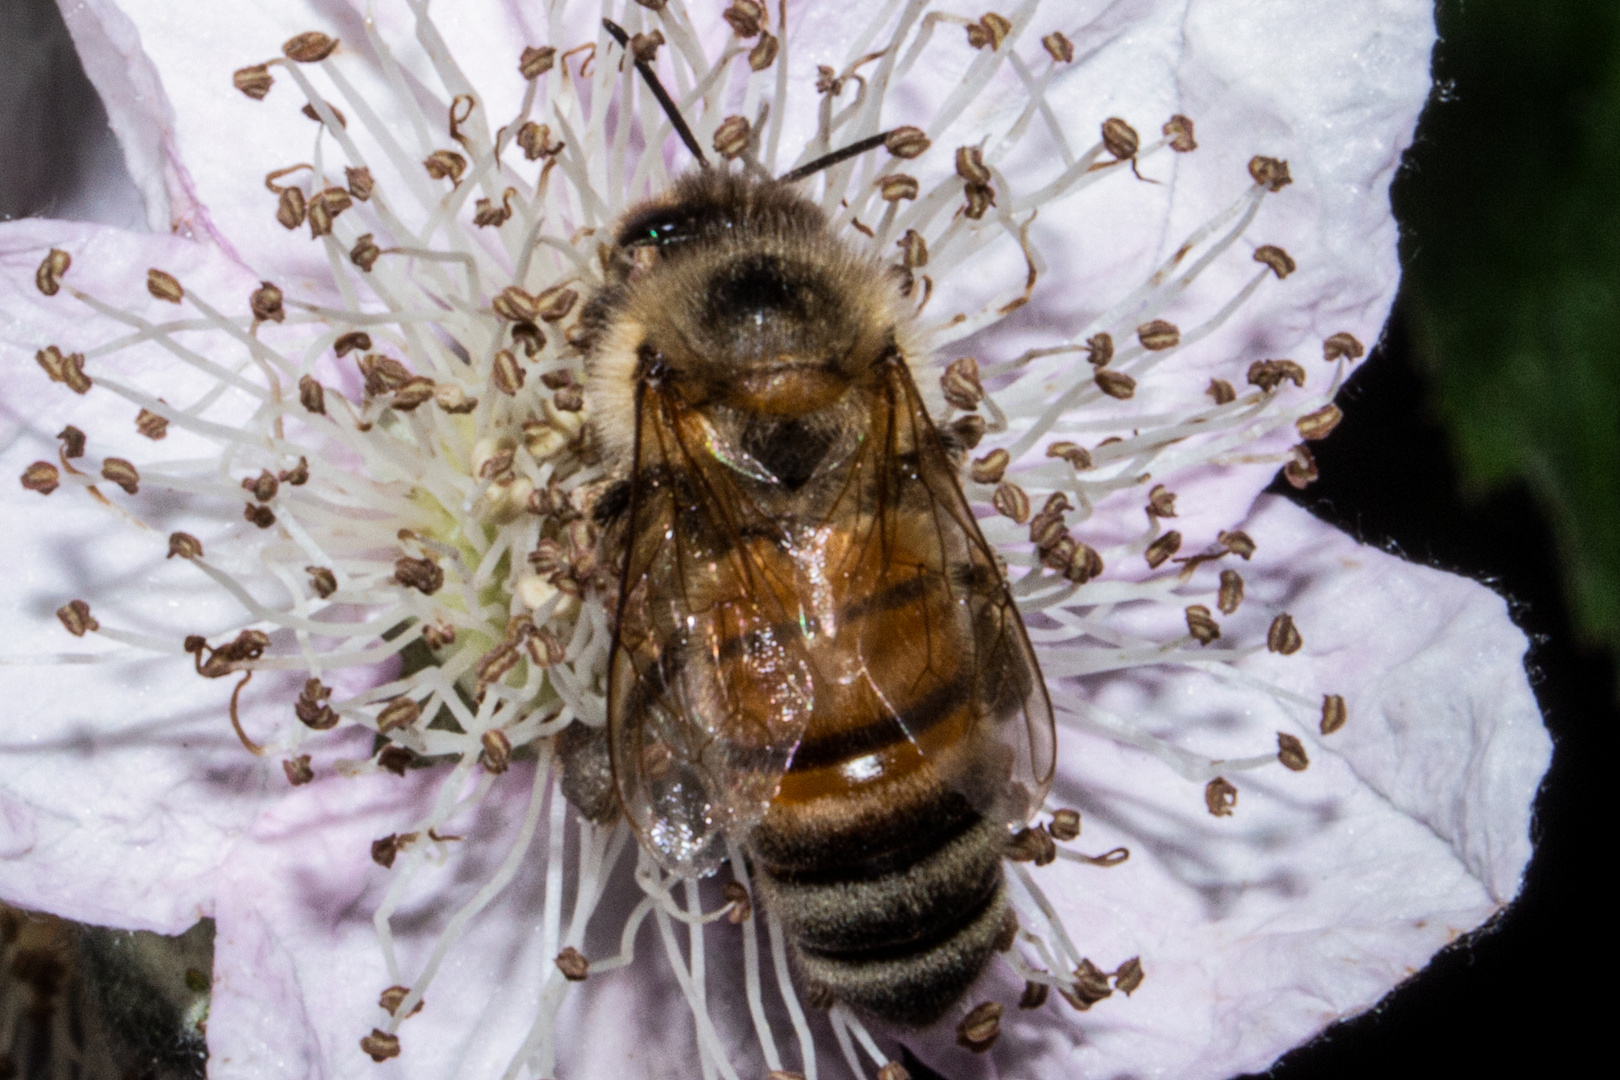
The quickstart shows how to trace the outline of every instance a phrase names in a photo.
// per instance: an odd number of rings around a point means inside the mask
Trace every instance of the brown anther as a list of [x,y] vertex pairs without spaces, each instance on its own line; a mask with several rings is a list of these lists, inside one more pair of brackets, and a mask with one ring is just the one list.
[[958,1043],[973,1052],[984,1053],[992,1047],[999,1036],[999,1024],[1005,1008],[999,1003],[985,1002],[973,1008],[956,1027]]
[[[243,630],[231,641],[216,648],[208,646],[206,639],[198,634],[185,638],[185,651],[194,655],[194,665],[198,674],[208,678],[219,678],[244,670],[250,662],[259,659],[270,644],[269,635],[257,630]],[[238,730],[239,736],[247,743],[246,737]]]
[[21,484],[25,489],[44,495],[49,495],[59,487],[60,473],[56,466],[44,461],[36,461],[25,468],[20,478]]
[[304,785],[313,781],[314,777],[310,755],[305,754],[292,758],[283,760],[282,765],[287,779],[290,785],[295,787]]
[[1010,482],[1002,482],[995,490],[992,497],[992,503],[1001,514],[1021,524],[1028,520],[1031,509],[1030,499],[1026,492],[1019,486]]
[[382,253],[380,248],[374,241],[372,233],[366,233],[357,238],[349,253],[349,258],[352,263],[364,272],[370,272],[373,266]]
[[1055,63],[1069,63],[1073,61],[1075,53],[1073,44],[1062,32],[1054,32],[1041,38],[1041,43]]
[[498,205],[488,198],[478,198],[475,203],[474,224],[479,227],[499,227],[512,217],[513,211],[510,200],[516,193],[516,188],[509,187],[504,190],[502,203]]
[[[77,371],[78,377],[86,382],[88,389],[88,379],[83,376],[82,368],[84,360],[83,355],[77,353],[64,355],[56,345],[50,345],[36,352],[36,361],[53,382],[63,382],[73,385],[70,369]],[[85,390],[77,390],[82,394]]]
[[157,299],[176,304],[182,303],[185,294],[183,288],[176,278],[164,271],[152,267],[147,273],[147,288],[150,295]]
[[233,74],[233,84],[243,94],[254,100],[263,100],[273,86],[274,80],[265,63],[237,69]]
[[1319,471],[1313,455],[1307,446],[1301,443],[1289,449],[1289,457],[1283,468],[1284,479],[1293,487],[1302,490],[1319,477]]
[[1237,571],[1228,569],[1220,573],[1217,606],[1224,614],[1233,614],[1243,602],[1245,585],[1243,578]]
[[1175,114],[1162,126],[1162,132],[1172,150],[1179,153],[1187,153],[1197,149],[1197,144],[1194,137],[1194,122],[1189,118],[1180,114]]
[[397,1035],[387,1033],[375,1027],[372,1032],[360,1040],[360,1048],[377,1064],[400,1055],[400,1041]]
[[1048,826],[1048,830],[1055,840],[1066,842],[1074,840],[1081,834],[1081,816],[1079,811],[1069,808],[1064,808],[1054,812],[1052,821]]
[[300,377],[298,385],[300,402],[306,411],[317,414],[325,414],[324,389],[311,375],[305,375]]
[[990,207],[996,206],[995,190],[992,186],[967,184],[964,188],[966,200],[962,212],[969,220],[981,220]]
[[908,229],[904,235],[896,244],[902,251],[902,264],[909,269],[919,268],[928,265],[928,250],[924,237],[914,229]]
[[766,8],[756,0],[733,0],[733,2],[722,14],[723,19],[728,23],[737,37],[745,39],[759,35],[767,22]]
[[737,115],[726,117],[716,129],[712,143],[713,149],[727,160],[735,159],[747,150],[751,140],[751,125],[747,118]]
[[372,1032],[360,1040],[360,1048],[377,1064],[400,1055],[400,1041],[397,1035],[387,1033],[375,1027]]
[[282,52],[288,59],[302,63],[318,62],[327,58],[337,48],[339,41],[319,32],[311,31],[299,34],[287,40],[282,47]]
[[577,386],[563,387],[556,391],[553,397],[554,406],[558,411],[578,413],[584,409],[584,393],[583,388]]
[[1218,532],[1217,541],[1229,552],[1237,555],[1246,561],[1250,559],[1256,550],[1256,546],[1253,540],[1244,532],[1236,530]]
[[[510,331],[514,345],[521,344],[526,356],[532,359],[545,347],[547,338],[537,325],[528,321],[519,321],[512,324]],[[644,247],[637,251],[652,250]]]
[[1088,362],[1099,368],[1106,367],[1113,357],[1115,353],[1114,343],[1111,335],[1105,332],[1100,332],[1087,339],[1085,348],[1087,353]]
[[431,595],[439,590],[444,582],[444,572],[438,564],[430,559],[403,556],[396,560],[393,580],[400,585],[416,589],[426,595]]
[[1144,982],[1144,974],[1139,957],[1132,957],[1123,963],[1113,974],[1115,988],[1128,996]]
[[1213,816],[1220,817],[1231,816],[1237,800],[1238,792],[1234,785],[1222,777],[1217,777],[1208,782],[1205,789],[1205,799],[1208,812]]
[[979,445],[987,428],[986,420],[977,414],[968,414],[955,419],[949,426],[951,432],[964,448],[971,451]]
[[917,198],[921,188],[916,178],[906,174],[895,173],[882,176],[876,182],[880,197],[887,202],[893,203],[903,200],[913,200]]
[[1116,159],[1123,160],[1135,157],[1140,148],[1140,139],[1138,133],[1123,119],[1113,117],[1105,120],[1101,126],[1101,140],[1106,150]]
[[961,357],[951,362],[941,377],[941,384],[945,400],[954,407],[966,411],[975,410],[984,397],[977,359],[973,357]]
[[1186,623],[1190,634],[1202,646],[1206,646],[1221,636],[1219,624],[1214,620],[1208,607],[1201,605],[1190,605],[1185,610]]
[[436,650],[454,643],[456,639],[456,628],[441,620],[426,625],[423,630],[422,638],[429,648]]
[[465,171],[467,163],[463,155],[455,151],[447,149],[439,149],[429,154],[422,163],[431,178],[435,180],[450,178],[453,184],[458,184]]
[[537,47],[529,46],[524,48],[520,57],[519,70],[524,80],[532,80],[549,71],[555,66],[556,48],[549,46]]
[[1298,268],[1295,261],[1282,247],[1267,244],[1257,248],[1253,255],[1254,261],[1265,264],[1273,271],[1278,279],[1285,279]]
[[61,452],[63,457],[67,459],[75,459],[83,456],[86,444],[86,435],[82,430],[73,425],[67,425],[56,436],[63,444]]
[[884,136],[884,146],[892,156],[904,159],[913,159],[919,156],[929,148],[931,143],[923,130],[913,126],[902,126],[891,130]]
[[337,725],[340,719],[337,713],[329,707],[328,700],[333,691],[317,678],[308,678],[305,683],[299,697],[295,703],[295,714],[301,723],[314,730],[329,730]]
[[962,146],[957,148],[955,155],[955,167],[957,175],[963,179],[966,184],[980,186],[989,185],[994,177],[984,162],[982,149],[975,146]]
[[1269,651],[1283,655],[1291,655],[1299,650],[1303,644],[1303,639],[1289,614],[1283,613],[1276,616],[1268,628],[1267,639],[1267,647]]
[[1347,721],[1347,707],[1343,696],[1336,694],[1323,695],[1319,732],[1324,736],[1330,735],[1342,728]]
[[1047,866],[1056,859],[1056,845],[1050,834],[1042,826],[1020,829],[1012,838],[1007,853],[1007,857],[1017,862],[1032,862],[1037,866]]
[[876,1080],[911,1080],[911,1075],[899,1062],[889,1061],[880,1068],[876,1075]]
[[1042,1007],[1048,999],[1049,993],[1049,986],[1045,983],[1026,981],[1025,985],[1018,1004],[1020,1009],[1031,1010]]
[[321,191],[312,197],[308,205],[308,219],[312,239],[331,234],[335,218],[352,205],[352,198],[343,187],[331,187]]
[[310,473],[307,458],[301,455],[298,463],[293,469],[280,471],[278,478],[280,482],[293,486],[301,486],[308,481]]
[[1302,742],[1296,737],[1287,733],[1277,732],[1278,748],[1278,760],[1289,770],[1298,772],[1308,769],[1309,760]]
[[552,158],[559,154],[567,145],[561,142],[552,143],[549,126],[532,121],[526,121],[519,129],[515,141],[523,151],[527,160],[534,161],[543,157]]
[[373,397],[388,394],[404,386],[412,377],[412,372],[399,361],[381,354],[367,353],[356,362],[363,377],[366,394]]
[[272,474],[267,470],[262,470],[258,477],[244,478],[241,482],[242,488],[252,493],[255,499],[260,502],[267,502],[275,496],[279,488],[279,482],[276,476]]
[[1356,360],[1365,354],[1365,347],[1349,332],[1338,332],[1323,341],[1323,360],[1330,362],[1341,359]]
[[996,13],[992,12],[984,15],[977,23],[969,24],[966,28],[968,42],[973,49],[981,49],[988,45],[993,51],[998,50],[1001,44],[1011,32],[1011,23],[1004,17]]
[[1074,972],[1074,981],[1068,989],[1061,989],[1060,993],[1076,1010],[1085,1011],[1098,1002],[1112,995],[1112,990],[1108,984],[1108,976],[1097,968],[1090,960],[1084,958]]
[[256,320],[280,322],[284,321],[286,313],[283,303],[283,293],[277,286],[267,281],[250,295],[250,308]]
[[735,925],[740,925],[752,916],[752,903],[749,891],[742,883],[735,880],[728,880],[721,885],[722,898],[726,901],[731,910],[728,914],[728,921]]
[[496,296],[492,302],[492,309],[497,316],[511,322],[532,322],[537,318],[538,312],[536,298],[514,285],[509,286]]
[[314,594],[324,600],[333,593],[337,593],[337,576],[325,567],[305,567],[305,571],[309,576],[309,586],[314,589]]
[[1166,320],[1153,320],[1137,328],[1137,336],[1143,347],[1151,351],[1161,351],[1173,348],[1180,344],[1180,332],[1178,327]]
[[47,296],[53,296],[59,291],[62,278],[70,267],[72,260],[70,254],[63,250],[52,248],[36,270],[35,283],[40,292]]
[[1073,549],[1069,553],[1067,562],[1060,571],[1066,579],[1077,584],[1083,584],[1095,578],[1103,572],[1104,564],[1099,553],[1089,545],[1073,540]]
[[86,633],[100,630],[99,623],[92,615],[90,607],[87,602],[81,599],[76,599],[56,610],[55,614],[65,628],[75,637],[83,637]]
[[[410,989],[404,986],[396,985],[386,989],[380,994],[378,1004],[391,1015],[397,1015],[398,1010],[410,993]],[[425,1003],[424,999],[419,998],[409,1015],[413,1016],[422,1010]]]
[[1210,396],[1216,405],[1228,404],[1236,399],[1235,391],[1231,384],[1225,380],[1217,379],[1212,379],[1206,389],[1205,393]]
[[1303,439],[1310,441],[1318,441],[1327,437],[1343,419],[1343,413],[1335,404],[1329,403],[1321,408],[1296,420],[1296,428]]
[[133,495],[138,493],[139,474],[135,466],[125,459],[113,457],[105,458],[101,471],[102,477],[116,484],[128,494]]
[[491,479],[499,476],[509,471],[515,459],[515,449],[509,448],[498,451],[482,462],[476,474],[481,479]]
[[1247,382],[1267,392],[1274,390],[1284,381],[1293,382],[1296,387],[1304,387],[1307,374],[1300,365],[1289,359],[1256,361],[1251,364],[1247,372]]
[[345,167],[345,173],[348,192],[357,200],[362,202],[369,201],[374,189],[374,180],[368,167]]
[[525,372],[514,354],[509,350],[502,349],[497,352],[494,358],[491,379],[495,386],[507,395],[514,395],[524,386]]
[[1122,400],[1131,398],[1134,394],[1136,386],[1134,378],[1122,372],[1107,368],[1098,368],[1094,374],[1094,381],[1101,391],[1111,397]]
[[422,717],[420,704],[409,696],[401,695],[388,701],[379,712],[377,718],[377,726],[379,733],[386,733],[413,725]]
[[1164,563],[1179,550],[1182,540],[1181,533],[1172,529],[1157,538],[1145,549],[1144,556],[1149,567],[1156,569]]
[[998,448],[981,458],[973,460],[969,470],[970,477],[975,483],[990,484],[1000,482],[1010,462],[1010,453],[1004,448]]
[[573,370],[569,368],[561,368],[542,373],[540,380],[543,386],[553,391],[567,387],[578,386]]
[[1165,485],[1157,484],[1150,491],[1146,512],[1150,517],[1159,518],[1169,518],[1177,516],[1175,508],[1176,495],[1167,489]]
[[540,666],[547,667],[562,663],[567,657],[566,643],[560,640],[556,633],[548,628],[540,628],[527,638],[525,645],[531,659]]
[[[306,103],[300,111],[310,120],[318,122],[323,122],[318,109],[313,103]],[[346,116],[335,106],[326,102],[326,107],[330,110],[339,127],[346,128]]]
[[270,507],[260,504],[249,503],[244,505],[243,518],[261,529],[268,529],[276,523],[276,516]]
[[507,771],[510,765],[512,749],[510,741],[506,734],[499,730],[492,729],[484,732],[480,739],[482,747],[479,758],[479,764],[489,773],[498,775]]
[[434,400],[439,407],[449,414],[456,415],[469,413],[476,409],[478,402],[477,398],[468,397],[459,385],[451,383],[437,385],[434,391]]
[[837,77],[834,69],[826,65],[818,65],[815,87],[818,93],[829,94],[836,96],[840,93],[843,85],[843,80]]
[[391,407],[398,411],[408,412],[433,399],[436,392],[436,385],[432,379],[424,376],[413,376],[395,391],[390,401]]
[[[391,745],[379,752],[376,759],[380,768],[402,777],[416,760],[416,755],[408,748]],[[406,834],[400,840],[414,839],[414,834]]]
[[559,285],[550,288],[538,294],[535,300],[536,315],[544,322],[557,322],[566,317],[573,309],[578,299],[578,291]]
[[289,231],[298,228],[304,221],[308,212],[304,193],[300,188],[289,186],[279,192],[276,220]]
[[1275,193],[1292,182],[1287,161],[1261,156],[1255,156],[1249,162],[1248,171],[1256,183],[1265,187]]
[[656,59],[657,49],[667,42],[660,30],[655,29],[649,33],[635,33],[631,38],[629,50],[635,61],[642,63],[651,63]]
[[1046,456],[1050,458],[1059,458],[1065,461],[1076,470],[1084,470],[1092,467],[1092,461],[1090,453],[1083,447],[1071,441],[1055,441],[1046,448]]
[[189,560],[203,557],[204,552],[203,545],[199,539],[189,533],[178,531],[170,534],[168,541],[168,553],[166,558],[180,557]]
[[586,981],[589,971],[589,960],[573,946],[567,946],[556,957],[554,962],[567,981],[575,982]]

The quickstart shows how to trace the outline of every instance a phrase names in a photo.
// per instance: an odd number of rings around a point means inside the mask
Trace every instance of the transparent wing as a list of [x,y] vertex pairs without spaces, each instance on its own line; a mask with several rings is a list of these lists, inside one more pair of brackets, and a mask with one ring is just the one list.
[[609,676],[609,731],[615,781],[623,808],[646,847],[669,872],[698,877],[714,869],[725,856],[724,833],[745,830],[762,817],[813,712],[813,678],[801,643],[782,631],[794,606],[795,569],[778,524],[765,519],[737,490],[735,478],[708,450],[701,419],[668,390],[645,384],[638,392],[636,448],[629,520],[629,541]]

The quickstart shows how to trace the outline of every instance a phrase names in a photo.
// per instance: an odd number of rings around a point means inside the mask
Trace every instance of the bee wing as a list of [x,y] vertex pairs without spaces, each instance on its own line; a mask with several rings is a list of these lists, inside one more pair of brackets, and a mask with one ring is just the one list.
[[666,870],[689,877],[708,873],[725,858],[725,832],[744,830],[762,817],[811,717],[813,680],[802,646],[781,631],[793,606],[794,567],[775,529],[740,493],[728,469],[713,457],[701,420],[673,392],[645,383],[637,391],[637,430],[629,521],[629,540],[609,672],[609,738],[615,783],[626,815],[647,848]]
[[[927,414],[904,362],[895,357],[875,372],[879,380],[870,396],[870,434],[853,465],[841,501],[828,520],[850,522],[851,542],[840,567],[848,597],[841,634],[863,659],[862,676],[870,685],[870,705],[840,711],[876,715],[878,721],[837,733],[831,746],[891,745],[887,769],[905,771],[905,754],[937,780],[961,793],[981,812],[1021,824],[1039,808],[1051,784],[1055,763],[1055,728],[1050,701],[1034,653],[995,552],[985,540],[961,488],[957,471]],[[793,766],[796,771],[812,764],[824,723],[818,720]],[[845,756],[844,775],[860,775],[860,760]]]

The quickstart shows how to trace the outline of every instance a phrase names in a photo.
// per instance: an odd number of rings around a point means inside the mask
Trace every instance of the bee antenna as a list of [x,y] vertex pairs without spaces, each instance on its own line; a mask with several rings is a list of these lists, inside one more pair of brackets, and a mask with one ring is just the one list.
[[630,37],[623,28],[611,20],[604,18],[601,24],[632,59],[637,70],[670,120],[675,130],[701,167],[707,169],[710,164],[690,129],[656,74],[646,62],[636,58],[630,47]]
[[783,183],[792,183],[806,178],[818,172],[861,154],[885,143],[891,133],[883,132],[862,139],[798,167],[782,175],[778,180]]

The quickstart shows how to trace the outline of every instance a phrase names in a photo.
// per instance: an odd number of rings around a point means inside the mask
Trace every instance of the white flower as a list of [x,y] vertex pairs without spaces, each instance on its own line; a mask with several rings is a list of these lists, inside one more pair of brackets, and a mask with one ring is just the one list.
[[[551,735],[575,718],[599,724],[608,624],[567,497],[598,476],[563,375],[579,365],[563,343],[596,272],[593,232],[690,161],[600,25],[598,4],[207,4],[100,0],[67,13],[153,219],[169,236],[42,220],[0,226],[0,346],[6,362],[5,514],[8,721],[0,732],[0,900],[91,922],[178,932],[205,914],[218,921],[209,1037],[213,1076],[372,1076],[367,1049],[399,1052],[385,1076],[715,1076],[877,1069],[896,1037],[801,1009],[761,916],[734,927],[719,888],[662,881],[627,836],[578,823],[550,780]],[[1060,714],[1060,775],[1050,805],[1079,807],[1086,831],[1065,853],[1130,849],[1118,866],[1009,864],[1028,935],[963,1004],[1006,1002],[993,1068],[1038,1077],[1131,1073],[1210,1078],[1259,1068],[1336,1019],[1359,1011],[1512,899],[1529,852],[1528,803],[1550,752],[1502,601],[1479,586],[1366,549],[1261,491],[1281,463],[1308,481],[1301,439],[1332,423],[1323,406],[1387,316],[1397,272],[1386,189],[1427,89],[1428,5],[1147,1],[1080,19],[1056,3],[966,17],[838,0],[768,14],[778,54],[720,21],[720,4],[607,4],[629,31],[662,30],[659,65],[705,149],[749,120],[753,158],[774,174],[867,134],[915,123],[933,143],[915,160],[875,150],[809,184],[853,239],[892,259],[908,226],[925,236],[930,259],[911,268],[940,369],[918,375],[940,420],[950,415],[935,378],[952,357],[977,355],[992,423],[967,491],[1007,559]],[[1146,982],[1089,1009],[1014,1010],[1025,975],[1066,984],[1082,956],[1112,972],[1139,955]],[[947,1024],[902,1041],[946,1076],[984,1073]],[[1060,489],[1072,505],[1033,548],[1029,520]],[[568,946],[593,961],[581,986],[553,961]],[[918,198],[884,201],[883,176],[913,176]],[[413,990],[394,1017],[376,1003],[394,985]]]

